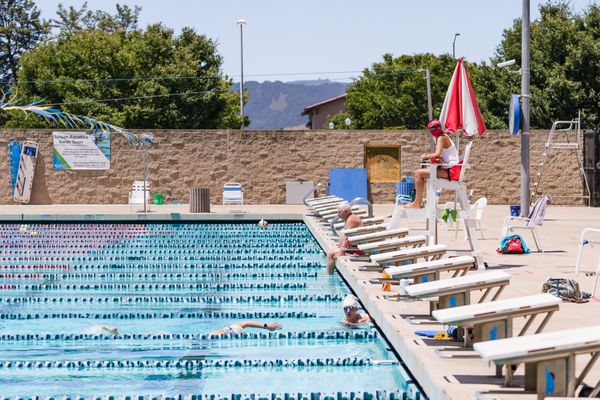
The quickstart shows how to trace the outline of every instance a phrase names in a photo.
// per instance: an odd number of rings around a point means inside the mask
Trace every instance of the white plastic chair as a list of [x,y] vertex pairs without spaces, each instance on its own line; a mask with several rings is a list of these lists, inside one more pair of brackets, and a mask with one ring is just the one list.
[[536,226],[542,226],[544,219],[547,206],[550,201],[550,197],[547,195],[543,195],[531,208],[528,217],[516,217],[510,216],[505,218],[502,233],[502,237],[507,236],[509,232],[512,232],[517,229],[522,229],[531,231],[534,241],[539,252],[543,252],[540,240],[536,233]]
[[[581,236],[579,244],[579,249],[575,269],[575,275],[577,276],[581,268],[581,263],[582,255],[585,246],[589,245],[591,247],[600,244],[600,241],[596,239],[587,239],[586,237],[590,234],[596,234],[596,238],[600,232],[600,228],[587,227],[583,230]],[[600,257],[598,257],[596,266],[596,270],[594,280],[594,285],[592,291],[592,296],[595,296],[596,291],[598,283],[598,278],[600,274]]]
[[[481,231],[481,239],[484,240],[484,233],[482,225],[482,217],[484,208],[487,206],[487,197],[480,197],[475,203],[471,205],[472,218],[475,223],[475,229]],[[465,222],[461,219],[457,219],[455,227],[455,240],[457,237],[459,228],[461,222]],[[465,231],[465,240],[467,239]]]
[[223,195],[223,205],[230,204],[239,204],[243,207],[243,192],[242,188],[240,184],[236,182],[228,182],[224,184]]
[[[144,206],[144,198],[147,206],[149,205],[150,197],[150,186],[148,181],[134,181],[132,185],[132,189],[128,197],[128,203],[130,207],[130,210],[132,210],[134,205],[139,205]],[[144,190],[145,192],[145,198],[144,195]]]

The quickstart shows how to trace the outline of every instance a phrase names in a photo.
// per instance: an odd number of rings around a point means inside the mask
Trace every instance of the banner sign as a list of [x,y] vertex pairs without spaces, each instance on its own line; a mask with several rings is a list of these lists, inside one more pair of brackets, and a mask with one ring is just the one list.
[[110,170],[110,136],[103,132],[94,133],[78,132],[53,132],[53,142],[54,146],[53,167],[56,170]]

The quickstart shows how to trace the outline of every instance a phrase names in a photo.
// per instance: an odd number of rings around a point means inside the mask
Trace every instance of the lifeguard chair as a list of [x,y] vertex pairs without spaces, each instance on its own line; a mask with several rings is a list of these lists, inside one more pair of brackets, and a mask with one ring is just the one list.
[[470,247],[470,250],[452,250],[448,253],[467,253],[471,255],[475,258],[478,269],[485,269],[477,235],[475,221],[472,215],[466,183],[464,181],[466,170],[470,168],[469,157],[473,142],[469,142],[465,147],[462,159],[462,167],[458,181],[453,181],[437,178],[437,168],[442,164],[423,164],[430,170],[430,174],[427,184],[427,199],[425,208],[420,209],[406,208],[403,206],[396,206],[388,229],[394,229],[400,226],[401,220],[405,218],[412,219],[426,219],[426,226],[425,230],[414,230],[415,232],[427,234],[428,240],[428,245],[432,245],[437,244],[437,223],[440,216],[440,211],[438,208],[438,199],[437,192],[443,190],[449,190],[454,192],[456,201],[460,206],[460,210],[457,210],[457,218],[464,220],[465,230]]

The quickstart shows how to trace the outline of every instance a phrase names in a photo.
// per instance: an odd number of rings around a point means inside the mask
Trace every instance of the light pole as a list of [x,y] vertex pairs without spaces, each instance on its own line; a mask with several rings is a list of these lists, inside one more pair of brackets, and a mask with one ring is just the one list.
[[240,113],[242,121],[241,122],[241,130],[245,129],[244,128],[244,112],[243,89],[244,82],[243,67],[243,28],[246,23],[245,19],[239,19],[236,23],[240,28],[240,57],[241,67],[240,90]]
[[[418,69],[418,72],[425,72],[426,84],[427,97],[428,113],[428,121],[432,121],[433,117],[432,101],[431,90],[430,75],[430,71],[428,68]],[[430,148],[432,151],[435,146],[435,142],[431,136],[432,135],[427,135],[429,136]]]
[[452,52],[453,58],[457,58],[455,56],[455,47],[456,39],[459,35],[460,37],[460,33],[456,33],[454,34],[453,45],[453,54]]
[[522,44],[521,83],[521,104],[522,116],[521,139],[521,199],[521,215],[526,217],[529,213],[530,193],[530,94],[530,0],[522,0]]

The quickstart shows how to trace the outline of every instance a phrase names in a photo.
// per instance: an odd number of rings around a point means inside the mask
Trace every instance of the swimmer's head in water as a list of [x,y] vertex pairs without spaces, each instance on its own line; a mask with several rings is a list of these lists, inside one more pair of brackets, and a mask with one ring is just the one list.
[[117,327],[113,326],[110,326],[98,324],[87,328],[85,332],[88,334],[95,335],[103,335],[108,334],[116,336],[120,336]]
[[349,294],[343,299],[342,306],[343,308],[350,307],[357,308],[358,306],[358,302],[355,296],[351,294]]

